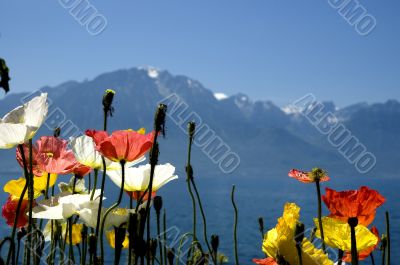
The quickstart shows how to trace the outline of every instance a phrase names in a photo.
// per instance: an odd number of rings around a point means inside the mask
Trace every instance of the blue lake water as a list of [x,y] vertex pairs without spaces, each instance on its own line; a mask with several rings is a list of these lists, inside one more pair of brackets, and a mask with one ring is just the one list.
[[[233,251],[233,210],[230,199],[232,184],[236,184],[236,200],[239,212],[238,233],[238,251],[241,264],[250,264],[253,257],[263,257],[261,250],[261,235],[258,229],[258,217],[263,216],[266,230],[273,228],[276,224],[276,219],[282,214],[284,202],[296,202],[301,208],[301,220],[310,228],[312,224],[312,218],[316,216],[317,205],[316,200],[315,186],[300,183],[285,176],[279,177],[263,177],[244,179],[237,179],[227,176],[196,178],[205,209],[208,225],[208,237],[217,233],[220,237],[220,250],[228,256],[230,265],[234,263]],[[400,180],[355,178],[350,179],[341,177],[336,178],[332,176],[331,182],[322,185],[338,190],[349,189],[355,189],[363,185],[376,189],[387,198],[387,202],[378,210],[375,223],[379,230],[380,234],[384,233],[384,215],[386,210],[391,212],[392,260],[397,264],[400,260],[400,233],[400,215],[399,211],[400,193]],[[168,237],[172,243],[178,236],[191,231],[192,223],[191,201],[187,191],[184,175],[180,175],[180,179],[165,186],[159,193],[164,199],[164,205],[167,211],[167,221],[170,232]],[[106,187],[107,205],[111,204],[119,191],[114,184],[108,181]],[[0,223],[0,237],[6,236],[10,231],[2,219]],[[11,174],[2,174],[0,178],[0,187],[11,178]],[[202,222],[198,211],[198,237],[202,239]],[[3,204],[7,198],[7,194],[0,192],[0,203]],[[111,263],[113,253],[107,254],[107,263]],[[381,251],[376,251],[375,259],[380,260]],[[128,206],[128,200],[124,199],[122,206]],[[60,177],[63,181],[67,181],[68,177]],[[327,208],[323,207],[324,214],[328,213]],[[370,264],[369,260],[360,264]],[[177,248],[177,244],[172,246]]]

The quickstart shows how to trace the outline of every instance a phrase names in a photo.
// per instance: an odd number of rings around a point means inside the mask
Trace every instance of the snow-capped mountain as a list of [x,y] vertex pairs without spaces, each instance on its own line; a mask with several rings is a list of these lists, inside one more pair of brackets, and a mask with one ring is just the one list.
[[[51,127],[62,126],[65,137],[74,132],[66,130],[77,130],[73,133],[82,132],[88,128],[101,129],[102,119],[101,98],[105,89],[114,89],[116,93],[114,104],[115,112],[109,123],[109,130],[145,127],[151,131],[154,112],[159,102],[169,103],[169,114],[167,138],[162,141],[161,160],[170,161],[183,171],[187,144],[185,130],[187,121],[194,118],[199,124],[199,128],[209,128],[208,132],[213,134],[209,141],[219,140],[218,146],[203,145],[196,146],[193,163],[201,175],[221,175],[220,163],[214,161],[222,155],[222,149],[226,147],[240,158],[240,164],[231,174],[246,177],[259,177],[268,175],[283,176],[293,167],[307,169],[318,166],[341,175],[359,174],[354,167],[328,139],[305,114],[306,110],[289,106],[281,108],[270,101],[254,101],[242,93],[230,96],[220,93],[215,93],[205,87],[198,81],[182,75],[173,75],[167,71],[151,67],[143,67],[116,71],[100,75],[93,80],[81,82],[69,81],[55,87],[45,87],[39,90],[48,92],[51,103],[48,121],[40,133],[49,135]],[[400,158],[399,150],[400,146],[400,103],[394,100],[370,105],[364,103],[356,104],[345,108],[337,109],[333,102],[323,102],[324,112],[334,114],[326,122],[343,124],[377,159],[376,165],[369,175],[377,174],[391,177],[397,173],[397,165]],[[0,101],[0,115],[21,104],[21,99],[29,98],[28,93],[9,94]],[[7,168],[12,170],[18,167],[11,152],[1,150],[0,157]]]

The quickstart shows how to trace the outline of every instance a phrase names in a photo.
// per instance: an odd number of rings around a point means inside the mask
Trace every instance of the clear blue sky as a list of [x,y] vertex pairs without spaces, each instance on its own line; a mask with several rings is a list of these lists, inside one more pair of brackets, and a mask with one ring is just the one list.
[[291,1],[287,0],[198,0],[108,1],[89,0],[108,21],[107,28],[99,36],[91,36],[61,5],[58,0],[23,1],[19,0],[0,0],[0,56],[7,60],[11,69],[13,91],[33,90],[45,85],[55,85],[71,79],[80,81],[108,71],[136,66],[149,65],[168,70],[174,74],[183,74],[199,80],[207,87],[217,92],[231,94],[242,92],[254,99],[269,99],[281,105],[310,92],[323,100],[332,100],[341,106],[361,101],[381,102],[391,98],[400,99],[400,4],[398,0],[373,1],[359,0],[362,5],[377,19],[377,27],[367,36],[361,36],[329,5],[328,0]]

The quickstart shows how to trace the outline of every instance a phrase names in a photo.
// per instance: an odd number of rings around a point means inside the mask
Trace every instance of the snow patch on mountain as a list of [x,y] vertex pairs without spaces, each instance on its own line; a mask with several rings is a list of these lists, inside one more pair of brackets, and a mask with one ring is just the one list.
[[214,93],[214,97],[218,100],[220,101],[228,98],[228,96],[226,94],[222,93],[221,93],[217,92],[219,93]]

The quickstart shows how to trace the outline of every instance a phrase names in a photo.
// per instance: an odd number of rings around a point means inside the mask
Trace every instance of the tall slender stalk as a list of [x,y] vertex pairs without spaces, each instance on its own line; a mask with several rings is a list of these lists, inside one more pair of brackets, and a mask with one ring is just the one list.
[[[203,222],[203,230],[204,240],[206,244],[207,248],[214,263],[216,265],[216,260],[212,252],[208,239],[207,232],[207,225],[205,213],[202,204],[201,198],[194,180],[193,173],[193,169],[191,165],[191,150],[195,133],[196,126],[194,122],[189,122],[188,125],[189,144],[188,145],[188,159],[186,167],[187,177],[187,181],[190,181],[192,185],[195,192],[196,196]],[[194,225],[193,232],[193,240],[197,242],[196,232],[195,228],[196,224],[195,220],[196,216],[196,205],[194,199],[192,198],[193,203],[193,219],[194,217],[193,224]],[[191,193],[190,182],[188,187],[191,197],[193,196],[192,191]]]
[[375,262],[373,253],[371,253],[370,256],[371,261],[372,265],[375,265]]
[[117,202],[110,207],[105,213],[101,223],[100,233],[101,257],[101,262],[104,263],[104,250],[103,241],[104,227],[107,216],[114,210],[118,207],[122,200],[123,192],[124,194],[125,174],[125,160],[120,160],[122,176],[121,179],[121,186],[119,196]]
[[72,217],[70,217],[69,219],[68,217],[68,221],[69,237],[69,258],[73,263],[74,265],[75,263],[75,261],[73,248],[72,233],[73,226]]
[[94,169],[94,179],[93,188],[91,192],[90,200],[92,201],[94,198],[95,190],[96,190],[98,175],[98,169]]
[[390,247],[390,229],[389,212],[387,211],[385,212],[386,226],[386,230],[387,242],[386,249],[387,253],[386,258],[386,265],[390,265],[390,256],[391,252]]
[[351,231],[351,255],[352,265],[358,265],[358,254],[357,250],[356,237],[355,228],[358,224],[358,219],[355,217],[351,218],[349,218],[348,223],[350,225]]
[[317,192],[318,200],[318,219],[319,227],[321,238],[322,244],[322,248],[324,252],[325,254],[326,252],[326,248],[324,240],[324,236],[322,220],[322,207],[321,196],[320,185],[320,181],[318,180],[314,183],[316,183]]
[[33,222],[32,215],[33,205],[34,195],[34,191],[33,186],[34,188],[33,171],[33,160],[32,139],[30,139],[29,142],[29,179],[28,193],[29,203],[28,201],[29,207],[28,221],[27,238],[27,249],[26,247],[27,253],[27,265],[31,264],[30,263],[31,253],[30,255],[32,248],[33,250],[32,240]]
[[344,251],[340,249],[338,251],[338,258],[337,265],[342,265],[342,261],[344,253]]
[[[13,242],[15,241],[15,238],[18,220],[19,219],[20,211],[25,195],[29,185],[29,181],[27,166],[23,145],[19,145],[18,147],[21,154],[23,164],[25,180],[25,184],[18,201],[15,218],[13,226],[11,235],[10,237]],[[12,257],[12,263],[15,264],[15,256],[11,248],[10,247],[7,257],[6,264],[8,265]]]
[[231,196],[231,200],[234,210],[234,229],[233,233],[234,241],[234,249],[235,261],[235,265],[239,265],[238,256],[237,238],[237,231],[238,213],[237,207],[234,199],[235,185],[232,186]]
[[[191,186],[191,181],[193,178],[193,170],[191,164],[191,152],[194,134],[195,132],[195,124],[191,122],[188,125],[188,130],[189,138],[188,145],[187,162],[185,170],[186,172],[186,176],[187,188],[191,198],[192,203],[193,223],[192,227],[193,231],[192,233],[193,237],[192,239],[193,241],[197,241],[196,230],[197,225],[196,210],[196,202]],[[190,252],[194,251],[192,249],[193,245],[191,245],[191,246]],[[192,257],[193,259],[193,255],[192,253]]]
[[164,265],[168,264],[167,263],[167,229],[166,214],[166,210],[164,207],[163,218],[163,228],[164,250]]
[[[148,188],[148,201],[152,200],[151,199],[152,193],[153,183],[155,168],[158,162],[159,148],[157,141],[159,133],[165,134],[164,130],[167,106],[163,104],[160,104],[157,109],[154,120],[154,132],[153,143],[152,147],[150,151],[150,178]],[[146,203],[147,230],[147,236],[146,241],[148,247],[150,244],[150,203]],[[150,251],[147,251],[147,265],[150,265]]]

